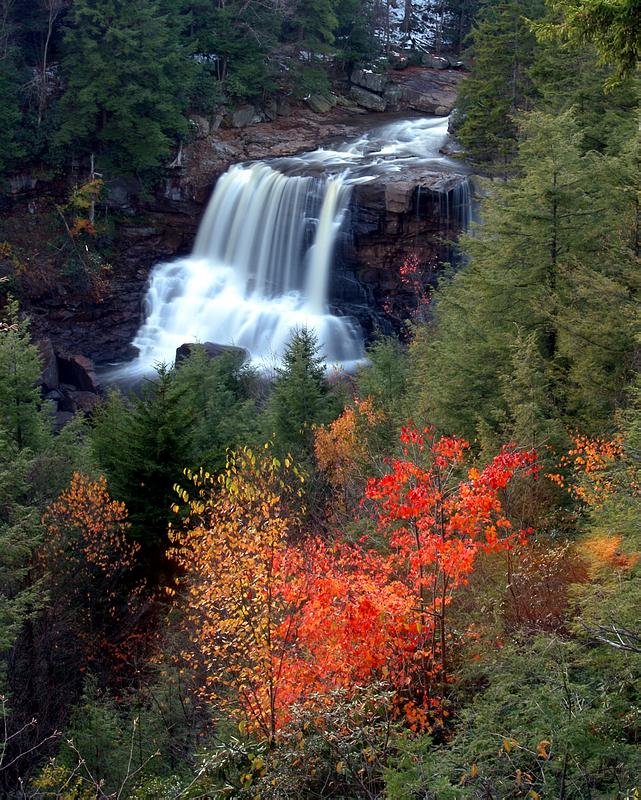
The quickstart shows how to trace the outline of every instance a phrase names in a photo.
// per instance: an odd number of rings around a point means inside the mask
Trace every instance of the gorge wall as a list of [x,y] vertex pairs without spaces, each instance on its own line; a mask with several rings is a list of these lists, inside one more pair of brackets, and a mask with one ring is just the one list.
[[[401,109],[390,116],[382,113],[370,114],[353,103],[338,102],[322,115],[309,107],[285,108],[273,120],[238,128],[217,128],[209,121],[196,120],[194,138],[168,173],[163,187],[142,201],[134,184],[118,181],[108,184],[108,214],[114,231],[109,243],[109,260],[112,266],[107,286],[96,296],[39,282],[27,285],[28,305],[35,337],[51,339],[56,350],[85,354],[97,362],[119,361],[132,356],[131,342],[141,321],[141,302],[152,265],[189,252],[206,203],[219,176],[234,162],[292,156],[353,137],[366,128],[418,112],[448,114],[452,109],[461,72],[455,70],[416,68],[395,74],[391,85],[410,87],[396,94],[393,107]],[[386,298],[404,295],[397,271],[407,256],[415,253],[425,269],[432,270],[449,254],[447,241],[455,237],[461,224],[449,208],[443,209],[443,196],[456,192],[467,182],[463,174],[409,169],[394,175],[382,175],[354,189],[350,205],[349,235],[343,245],[344,258],[332,281],[331,300],[336,306],[358,317],[367,332],[386,323],[381,310]],[[27,222],[37,227],[40,207],[46,200],[30,206]]]

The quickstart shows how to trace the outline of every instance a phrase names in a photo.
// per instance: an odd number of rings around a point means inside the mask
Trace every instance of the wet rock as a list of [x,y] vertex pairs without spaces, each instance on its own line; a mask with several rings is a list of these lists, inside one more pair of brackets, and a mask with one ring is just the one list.
[[100,392],[100,384],[95,372],[93,361],[85,356],[77,354],[59,354],[57,359],[60,381],[73,387],[78,390],[90,392],[97,394]]
[[198,347],[202,347],[210,359],[214,359],[226,354],[230,354],[234,356],[241,362],[249,359],[249,354],[246,349],[229,345],[224,345],[210,342],[206,342],[201,344],[195,343],[185,343],[178,347],[176,351],[175,362],[176,366],[188,359],[194,349]]
[[400,214],[405,214],[410,210],[412,203],[413,196],[416,186],[415,182],[411,181],[397,181],[399,182],[390,183],[385,186],[385,205],[388,212]]
[[392,84],[387,87],[383,93],[383,97],[385,101],[387,110],[394,111],[399,109],[403,93],[401,88],[399,86]]
[[380,112],[385,111],[386,107],[386,103],[384,99],[377,94],[357,86],[351,86],[350,95],[358,105],[368,110]]
[[436,106],[435,110],[434,111],[435,116],[448,116],[451,110],[446,106],[440,105],[442,106]]
[[50,338],[44,338],[36,342],[39,351],[42,365],[41,384],[44,390],[48,391],[57,389],[59,384],[59,378],[57,361],[52,342]]
[[373,72],[369,70],[361,69],[357,69],[352,72],[350,79],[352,84],[378,94],[382,94],[387,86],[388,80],[386,75]]
[[458,83],[464,77],[460,71],[442,70],[423,67],[413,67],[393,75],[393,84],[400,89],[401,93],[400,107],[410,108],[419,112],[432,115],[439,109],[439,114],[445,115],[450,114],[456,101]]

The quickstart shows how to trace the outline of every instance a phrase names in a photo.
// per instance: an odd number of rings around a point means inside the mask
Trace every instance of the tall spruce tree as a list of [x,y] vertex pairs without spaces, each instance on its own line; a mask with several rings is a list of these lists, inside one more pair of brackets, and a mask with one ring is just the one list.
[[473,45],[471,51],[473,61],[471,73],[461,84],[455,119],[457,137],[465,147],[466,152],[473,160],[481,162],[505,162],[510,160],[516,152],[517,128],[514,118],[516,112],[531,109],[534,90],[529,75],[529,69],[532,63],[536,41],[526,17],[538,17],[542,12],[542,0],[503,0],[497,3],[488,4],[472,30]]
[[302,463],[308,464],[312,461],[313,439],[313,427],[318,424],[325,424],[337,416],[340,410],[336,395],[332,393],[325,379],[323,361],[315,333],[305,328],[294,332],[283,356],[282,365],[277,370],[277,377],[266,413],[267,433],[275,435],[276,449],[282,453],[289,452]]
[[638,261],[633,254],[623,216],[616,207],[621,186],[608,158],[592,153],[581,155],[576,129],[569,112],[556,118],[533,112],[524,123],[519,165],[524,175],[495,190],[483,207],[483,223],[473,236],[466,237],[464,246],[471,262],[436,294],[436,330],[426,346],[414,348],[414,385],[420,387],[418,405],[444,429],[474,436],[479,422],[495,426],[508,410],[501,390],[501,377],[511,373],[511,345],[518,337],[535,335],[538,351],[545,365],[544,382],[549,386],[550,400],[566,422],[592,431],[610,417],[631,368]]
[[162,15],[159,0],[75,0],[66,21],[63,66],[66,88],[58,107],[58,127],[54,141],[59,150],[69,151],[78,157],[96,154],[98,168],[103,172],[115,174],[144,174],[159,167],[168,156],[175,138],[185,130],[186,121],[183,116],[193,77],[193,63],[182,51],[175,16]]
[[111,494],[126,504],[132,528],[132,536],[140,542],[142,560],[145,564],[150,580],[162,580],[162,571],[166,568],[165,554],[168,543],[167,528],[175,498],[174,484],[179,482],[184,468],[191,466],[193,426],[194,420],[185,396],[186,387],[176,387],[172,373],[165,367],[159,367],[156,380],[147,382],[140,395],[128,401],[117,392],[113,392],[105,405],[97,415],[92,436],[93,449],[99,465],[107,477]]

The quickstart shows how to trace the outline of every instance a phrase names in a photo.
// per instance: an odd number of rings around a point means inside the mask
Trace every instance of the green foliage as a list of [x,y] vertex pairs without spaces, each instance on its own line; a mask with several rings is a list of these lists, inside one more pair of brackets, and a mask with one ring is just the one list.
[[78,423],[71,425],[59,436],[53,437],[51,416],[48,408],[42,406],[37,383],[41,370],[38,350],[30,341],[27,320],[20,320],[17,303],[10,301],[0,322],[0,402],[3,412],[0,428],[0,656],[4,660],[14,644],[23,624],[42,604],[42,586],[32,576],[32,558],[41,536],[41,514],[43,509],[65,484],[77,463],[86,463],[86,452],[80,440],[82,425]]
[[337,0],[317,0],[313,5],[303,0],[299,0],[292,15],[294,24],[297,29],[297,41],[304,48],[310,51],[310,55],[329,52],[335,40],[335,35],[339,22],[337,15]]
[[[96,459],[107,477],[112,495],[125,503],[129,513],[133,536],[140,541],[143,558],[150,561],[152,568],[157,569],[162,565],[167,544],[167,526],[174,495],[173,486],[180,478],[183,469],[189,465],[192,452],[193,418],[186,398],[187,386],[177,386],[171,371],[161,365],[154,381],[147,381],[140,394],[127,402],[119,392],[112,392],[104,406],[96,416],[92,439]],[[160,579],[161,575],[153,575],[154,580]]]
[[399,419],[404,415],[401,405],[404,400],[407,388],[407,373],[408,369],[407,356],[398,340],[391,337],[377,339],[368,349],[367,356],[370,363],[360,371],[358,378],[358,386],[360,394],[363,398],[370,397],[374,399],[376,407],[383,410],[395,419]]
[[182,53],[173,18],[162,14],[159,3],[155,0],[76,0],[66,23],[63,66],[66,78],[66,90],[58,106],[58,127],[54,143],[60,151],[70,147],[78,155],[97,154],[99,169],[124,174],[144,174],[159,167],[168,156],[175,137],[185,129],[186,121],[182,115],[192,79],[192,66]]
[[530,77],[537,94],[536,104],[538,109],[550,113],[560,113],[572,109],[575,122],[581,134],[580,147],[585,152],[592,150],[617,154],[623,145],[636,137],[638,124],[636,111],[639,99],[639,80],[632,75],[618,82],[617,86],[609,90],[605,89],[605,83],[612,74],[612,69],[598,65],[595,51],[589,46],[566,45],[560,48],[557,42],[548,40],[537,43],[533,65],[530,70]]
[[[411,360],[414,386],[420,387],[417,403],[443,430],[460,432],[473,439],[480,423],[496,428],[509,412],[509,391],[506,395],[501,376],[511,374],[513,341],[535,337],[539,360],[538,401],[542,414],[553,414],[572,426],[594,431],[606,422],[617,403],[631,368],[635,312],[632,298],[637,288],[637,261],[624,217],[635,211],[634,191],[623,194],[624,184],[609,160],[592,153],[581,155],[572,117],[567,113],[556,118],[536,113],[525,118],[519,163],[524,175],[492,190],[492,197],[483,204],[483,225],[463,242],[471,263],[438,291],[435,303],[436,331],[419,336]],[[611,198],[619,194],[627,211],[616,212]]]
[[[540,637],[526,642],[509,644],[478,671],[470,685],[470,699],[459,715],[457,735],[449,746],[432,749],[429,741],[401,746],[397,766],[388,773],[388,795],[391,800],[409,800],[420,791],[434,791],[437,798],[476,798],[483,794],[501,799],[515,796],[554,797],[581,800],[587,796],[595,798],[632,797],[637,785],[641,759],[637,742],[639,719],[634,709],[639,700],[639,660],[609,663],[576,644],[551,637]],[[478,692],[479,682],[488,687]]]
[[270,426],[267,433],[273,433],[278,451],[283,453],[291,452],[299,463],[307,465],[313,461],[313,429],[315,425],[328,423],[338,415],[340,408],[336,394],[331,391],[325,379],[323,361],[315,334],[304,328],[294,332],[283,355],[282,364],[276,371],[277,375],[266,413],[266,424]]
[[40,395],[37,384],[41,371],[40,359],[37,348],[30,343],[28,320],[20,320],[17,302],[10,301],[0,325],[0,406],[3,410],[3,426],[19,450],[25,447],[37,448],[43,444],[44,436],[44,422],[39,410],[40,402]]
[[192,463],[201,465],[213,472],[218,472],[225,467],[227,448],[234,449],[257,440],[258,425],[255,404],[249,397],[255,377],[251,370],[243,365],[243,357],[239,354],[227,353],[213,359],[208,356],[204,347],[194,346],[188,359],[176,369],[173,378],[174,385],[190,407],[188,414],[193,421],[191,428]]
[[252,378],[237,356],[229,354],[214,359],[208,358],[203,348],[195,347],[187,360],[173,371],[161,365],[154,380],[146,381],[138,394],[127,399],[117,392],[112,392],[104,405],[97,413],[92,435],[92,442],[96,460],[108,478],[111,494],[127,505],[132,535],[141,543],[143,559],[149,561],[154,582],[162,577],[152,571],[162,565],[167,544],[167,524],[172,515],[170,509],[175,497],[173,485],[181,480],[184,468],[203,465],[215,470],[224,465],[226,448],[251,440],[257,427],[257,416],[248,395]]
[[22,154],[18,136],[21,114],[19,99],[20,75],[15,60],[14,53],[9,49],[0,60],[0,174],[4,173],[14,167],[16,161]]
[[[553,0],[551,7],[562,15],[562,21],[541,26],[538,31],[545,37],[559,37],[574,43],[582,44],[589,42],[595,45],[602,61],[616,66],[619,79],[635,71],[641,57],[641,8],[638,0],[616,0],[612,2],[605,0]],[[616,81],[608,81],[612,86]]]
[[543,10],[540,0],[503,0],[498,3],[488,4],[472,31],[474,61],[471,72],[461,84],[458,98],[456,118],[456,135],[471,158],[480,162],[509,161],[516,151],[517,129],[514,119],[515,112],[529,109],[534,92],[528,72],[534,58],[535,38],[530,30],[526,16],[539,16]]

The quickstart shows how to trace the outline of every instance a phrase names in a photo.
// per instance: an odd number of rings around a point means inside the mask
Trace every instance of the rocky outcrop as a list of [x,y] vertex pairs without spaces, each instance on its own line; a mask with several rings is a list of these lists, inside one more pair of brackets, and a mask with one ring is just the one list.
[[379,112],[385,111],[387,107],[387,103],[384,97],[373,92],[358,86],[351,86],[350,95],[357,104],[363,108],[370,111]]
[[463,77],[463,73],[457,70],[449,69],[428,69],[417,67],[398,72],[392,73],[392,82],[401,91],[401,105],[406,108],[427,114],[439,116],[447,116],[453,110],[456,100],[458,84]]
[[40,352],[42,367],[40,386],[43,398],[53,405],[55,428],[60,429],[79,412],[89,416],[100,402],[101,390],[100,383],[96,375],[93,362],[82,354],[72,353],[56,352],[50,338],[37,340],[36,344]]
[[458,69],[453,69],[447,58],[425,54],[425,66],[408,67],[402,71],[394,71],[388,74],[375,73],[370,70],[355,70],[351,76],[351,96],[357,104],[368,110],[383,111],[405,108],[438,116],[447,116],[453,109],[456,97],[457,86],[463,75]]
[[196,347],[201,347],[205,352],[209,359],[213,359],[218,358],[224,355],[231,355],[241,363],[245,361],[249,358],[249,353],[246,349],[229,345],[224,345],[211,342],[205,342],[201,344],[193,343],[185,343],[176,348],[175,361],[176,366],[187,360]]
[[456,199],[464,194],[461,190],[468,185],[467,175],[442,172],[408,171],[394,175],[387,175],[384,181],[374,181],[356,186],[351,200],[352,268],[361,283],[371,291],[375,307],[383,308],[392,304],[403,308],[406,290],[401,279],[399,269],[409,256],[417,258],[424,273],[435,280],[441,264],[456,257],[451,245],[461,231],[463,209],[457,208]]

